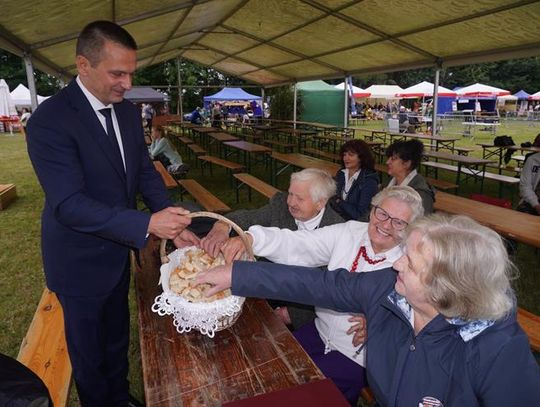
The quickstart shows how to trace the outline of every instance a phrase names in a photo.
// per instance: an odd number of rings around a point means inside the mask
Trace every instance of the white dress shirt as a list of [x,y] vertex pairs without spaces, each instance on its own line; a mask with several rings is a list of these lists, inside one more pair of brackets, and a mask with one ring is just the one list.
[[121,155],[123,163],[124,169],[126,169],[124,149],[119,126],[117,118],[115,112],[113,104],[105,105],[90,92],[84,85],[81,80],[79,76],[77,76],[76,81],[77,83],[88,100],[97,117],[107,134],[106,121],[105,116],[98,111],[105,108],[110,108],[111,110],[112,121]]

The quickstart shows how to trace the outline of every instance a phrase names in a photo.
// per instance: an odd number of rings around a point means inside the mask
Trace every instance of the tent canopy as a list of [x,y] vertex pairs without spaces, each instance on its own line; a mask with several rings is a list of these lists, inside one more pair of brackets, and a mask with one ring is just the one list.
[[[31,107],[31,98],[30,91],[24,84],[20,84],[10,93],[15,106],[26,107]],[[39,104],[48,98],[40,95],[37,95],[37,100]]]
[[519,99],[516,96],[512,95],[503,95],[505,96],[501,96],[497,97],[497,100],[500,101],[516,101]]
[[102,0],[86,1],[42,0],[27,2],[3,0],[0,21],[0,47],[21,56],[30,54],[35,67],[68,80],[76,73],[74,50],[76,39],[82,27],[94,20],[114,20],[131,33],[139,45],[138,67],[150,66],[179,56],[263,86],[271,86],[300,81],[440,66],[444,67],[540,55],[540,2],[532,0],[506,0],[471,2],[464,7],[463,2],[422,0],[404,1],[368,0],[364,1],[342,0],[325,1],[321,0],[164,0],[139,2],[134,6],[132,0]]
[[314,81],[302,82],[297,84],[297,89],[301,99],[302,108],[300,118],[304,121],[331,124],[329,125],[339,126],[343,124],[345,95],[343,90],[336,89],[335,87],[321,80]]
[[466,87],[460,88],[456,90],[459,97],[483,97],[494,98],[498,96],[503,96],[508,95],[512,92],[502,89],[478,83],[476,83]]
[[[434,93],[434,84],[426,81],[417,84],[403,90],[402,92],[396,95],[403,98],[412,98],[416,97],[420,98],[427,97],[432,97]],[[443,97],[456,97],[456,92],[441,86],[438,86],[438,96]]]
[[16,109],[10,94],[8,85],[4,79],[0,79],[0,116],[8,116],[17,115]]
[[371,93],[370,98],[377,99],[399,99],[396,94],[404,92],[402,88],[396,85],[372,85],[364,91]]
[[169,97],[163,93],[160,92],[150,87],[134,87],[125,93],[124,97],[129,100],[135,103],[146,102],[165,102],[169,101]]
[[225,87],[220,91],[215,94],[203,97],[205,102],[210,101],[248,101],[255,100],[259,101],[263,98],[260,96],[253,95],[246,92],[240,88],[231,88]]
[[525,99],[525,100],[529,98],[530,94],[529,94],[523,90],[521,90],[514,94],[519,100],[521,100]]
[[303,91],[323,91],[336,92],[340,91],[333,86],[332,86],[321,80],[317,80],[313,81],[309,81],[303,82],[297,84],[297,89]]
[[[370,95],[370,93],[365,91],[365,90],[360,88],[353,85],[353,97],[356,98],[360,98],[369,97]],[[344,82],[334,86],[337,89],[344,90]]]
[[540,91],[538,92],[537,92],[529,96],[529,100],[540,100]]

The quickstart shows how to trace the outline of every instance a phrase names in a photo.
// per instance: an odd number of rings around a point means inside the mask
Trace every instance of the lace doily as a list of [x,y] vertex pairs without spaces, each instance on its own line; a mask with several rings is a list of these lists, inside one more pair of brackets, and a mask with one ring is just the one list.
[[209,303],[191,303],[179,295],[171,291],[169,287],[169,280],[170,274],[179,264],[186,251],[194,248],[193,246],[178,249],[168,255],[169,259],[169,263],[163,264],[160,269],[160,279],[159,283],[163,288],[163,293],[156,297],[151,310],[161,316],[168,315],[173,315],[173,323],[176,329],[180,333],[188,332],[193,329],[197,330],[203,334],[213,338],[216,331],[224,329],[232,325],[240,314],[245,298],[232,295]]

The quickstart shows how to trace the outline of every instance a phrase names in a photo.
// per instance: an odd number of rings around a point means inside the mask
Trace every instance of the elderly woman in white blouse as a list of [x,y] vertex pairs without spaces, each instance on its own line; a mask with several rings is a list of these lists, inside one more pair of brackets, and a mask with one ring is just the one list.
[[[395,186],[384,189],[373,198],[369,223],[354,221],[333,225],[310,231],[295,231],[257,226],[249,227],[249,234],[255,255],[264,257],[276,263],[316,267],[327,265],[329,270],[346,268],[351,272],[367,272],[390,267],[403,254],[400,246],[401,236],[406,227],[424,214],[421,197],[410,187]],[[325,375],[332,379],[348,400],[353,404],[357,401],[360,391],[365,385],[365,357],[364,350],[358,347],[358,335],[352,341],[350,334],[358,334],[361,327],[361,319],[357,316],[317,307],[315,321],[303,326],[294,333],[299,342]],[[227,260],[239,257],[243,251],[243,245],[237,237],[228,241],[223,249]]]

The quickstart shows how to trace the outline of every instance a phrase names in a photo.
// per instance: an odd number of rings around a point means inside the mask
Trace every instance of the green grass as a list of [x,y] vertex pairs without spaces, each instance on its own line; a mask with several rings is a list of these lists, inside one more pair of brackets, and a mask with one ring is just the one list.
[[[0,183],[15,183],[17,188],[18,199],[5,210],[0,212],[0,292],[0,352],[15,357],[33,316],[44,286],[44,280],[40,250],[40,216],[43,203],[43,194],[35,176],[27,154],[25,141],[21,135],[11,136],[0,133]],[[520,244],[515,259],[520,271],[520,275],[515,284],[519,304],[535,313],[540,315],[540,306],[537,300],[540,289],[539,254],[537,249]],[[193,166],[188,176],[197,180],[204,186],[233,208],[254,208],[262,205],[267,201],[254,191],[252,203],[248,203],[246,190],[241,192],[241,204],[236,204],[235,192],[230,186],[229,181],[222,169],[216,167],[212,178],[207,171],[203,178],[200,168],[194,168],[195,161],[192,159],[187,162]],[[133,394],[142,400],[143,395],[136,309],[132,288],[130,300],[132,315],[131,325],[132,329],[130,353],[130,379]],[[540,131],[540,127],[530,127],[528,123],[510,122],[503,124],[496,133],[511,135],[517,143],[533,140],[535,135]],[[492,137],[477,131],[475,140],[461,139],[457,144],[461,146],[474,146],[476,142],[492,142]],[[253,171],[254,175],[268,181],[268,170],[258,165]],[[485,193],[497,196],[497,186],[493,183],[486,183]],[[288,182],[288,175],[283,174],[278,179],[278,188],[286,189]],[[475,185],[470,183],[462,187],[462,194],[466,195],[474,191]],[[382,122],[368,122],[362,128],[382,128]],[[452,181],[454,175],[441,173],[442,177]],[[76,396],[72,395],[70,405],[77,405]],[[181,150],[182,157],[187,157],[186,152]],[[173,193],[173,198],[178,199],[177,195]],[[474,153],[481,155],[481,150]]]

